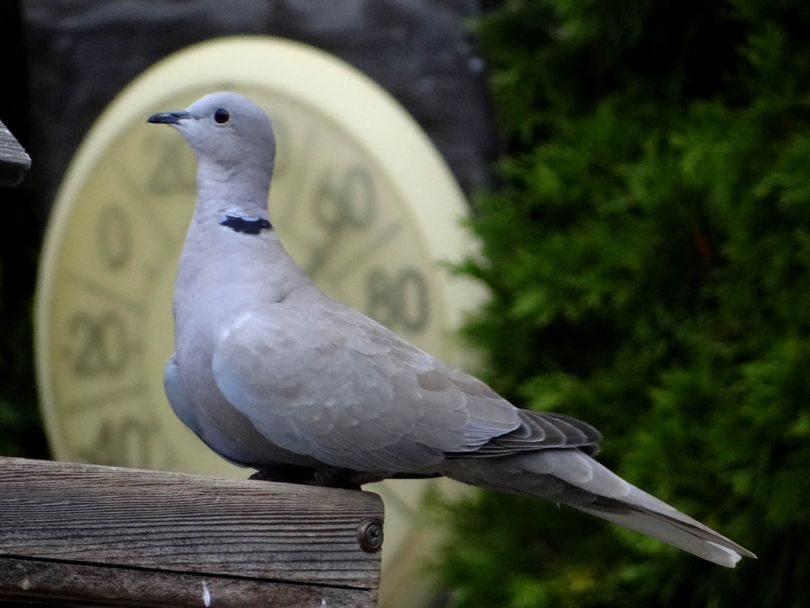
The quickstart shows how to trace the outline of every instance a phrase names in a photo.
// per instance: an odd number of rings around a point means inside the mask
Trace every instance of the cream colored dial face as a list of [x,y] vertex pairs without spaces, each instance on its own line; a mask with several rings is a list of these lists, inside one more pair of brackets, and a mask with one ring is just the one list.
[[[179,471],[245,476],[248,472],[228,464],[202,444],[173,414],[162,389],[163,364],[173,351],[172,293],[177,263],[196,194],[194,157],[180,135],[169,128],[145,123],[151,113],[184,108],[201,96],[218,89],[238,90],[262,106],[272,118],[277,136],[277,162],[269,200],[270,218],[291,255],[329,295],[374,317],[410,341],[450,363],[459,363],[459,353],[451,334],[463,311],[481,299],[475,287],[453,278],[440,261],[460,260],[470,242],[460,225],[467,209],[462,195],[436,150],[404,111],[375,85],[341,62],[302,45],[270,39],[240,38],[200,44],[165,60],[134,81],[108,108],[84,141],[69,170],[56,201],[45,244],[37,296],[37,359],[43,410],[55,455],[62,459]],[[425,486],[415,481],[375,487],[386,501],[386,554],[404,539]]]

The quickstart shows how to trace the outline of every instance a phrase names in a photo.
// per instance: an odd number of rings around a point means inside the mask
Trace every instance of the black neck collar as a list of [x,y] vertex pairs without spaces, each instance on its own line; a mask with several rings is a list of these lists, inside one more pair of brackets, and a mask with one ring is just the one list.
[[226,227],[236,232],[252,235],[258,235],[264,230],[268,230],[272,231],[273,227],[269,220],[261,217],[253,216],[243,216],[233,212],[226,212],[219,224]]

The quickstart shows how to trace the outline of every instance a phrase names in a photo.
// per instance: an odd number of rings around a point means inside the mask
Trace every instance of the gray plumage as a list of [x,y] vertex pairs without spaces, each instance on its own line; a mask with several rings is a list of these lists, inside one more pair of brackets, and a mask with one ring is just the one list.
[[184,111],[152,115],[150,122],[170,124],[183,134],[197,155],[199,196],[187,234],[177,276],[174,300],[177,350],[166,365],[165,388],[174,412],[209,446],[229,461],[258,469],[266,477],[349,487],[391,477],[424,477],[443,475],[477,486],[536,497],[568,505],[657,538],[725,567],[754,554],[619,478],[593,459],[601,436],[592,426],[564,415],[518,410],[479,380],[447,366],[359,312],[331,300],[318,289],[285,252],[268,218],[267,200],[276,146],[270,121],[261,109],[236,93],[222,92],[203,97]]

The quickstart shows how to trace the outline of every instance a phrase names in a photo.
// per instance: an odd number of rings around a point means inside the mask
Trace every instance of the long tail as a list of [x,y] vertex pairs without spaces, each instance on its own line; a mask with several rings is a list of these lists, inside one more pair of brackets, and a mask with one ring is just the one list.
[[[577,509],[655,538],[709,561],[727,567],[734,567],[743,556],[757,558],[753,553],[722,535],[640,490],[633,486],[633,492],[623,501],[607,499],[598,499],[590,505],[570,504]],[[638,503],[649,501],[649,498],[665,506],[666,511],[643,506]]]
[[569,505],[577,509],[655,538],[709,561],[727,567],[734,567],[742,556],[756,558],[753,553],[662,501],[630,484],[590,457],[575,448],[554,450],[543,450],[530,454],[502,459],[470,459],[453,467],[448,475],[465,482],[498,490],[530,495]]

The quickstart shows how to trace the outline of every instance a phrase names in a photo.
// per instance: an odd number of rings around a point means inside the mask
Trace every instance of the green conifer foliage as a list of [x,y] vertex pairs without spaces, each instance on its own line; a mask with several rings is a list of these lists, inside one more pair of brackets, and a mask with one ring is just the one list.
[[468,325],[467,335],[486,352],[489,382],[505,396],[527,407],[560,411],[591,421],[606,435],[600,459],[623,476],[758,553],[730,571],[572,510],[517,497],[484,492],[450,509],[452,536],[441,557],[441,570],[458,607],[723,606],[810,606],[810,160],[810,5],[796,0],[752,1],[517,0],[493,4],[477,28],[505,141],[497,191],[482,196],[472,228],[483,242],[483,257],[462,267],[490,287],[492,299]]

